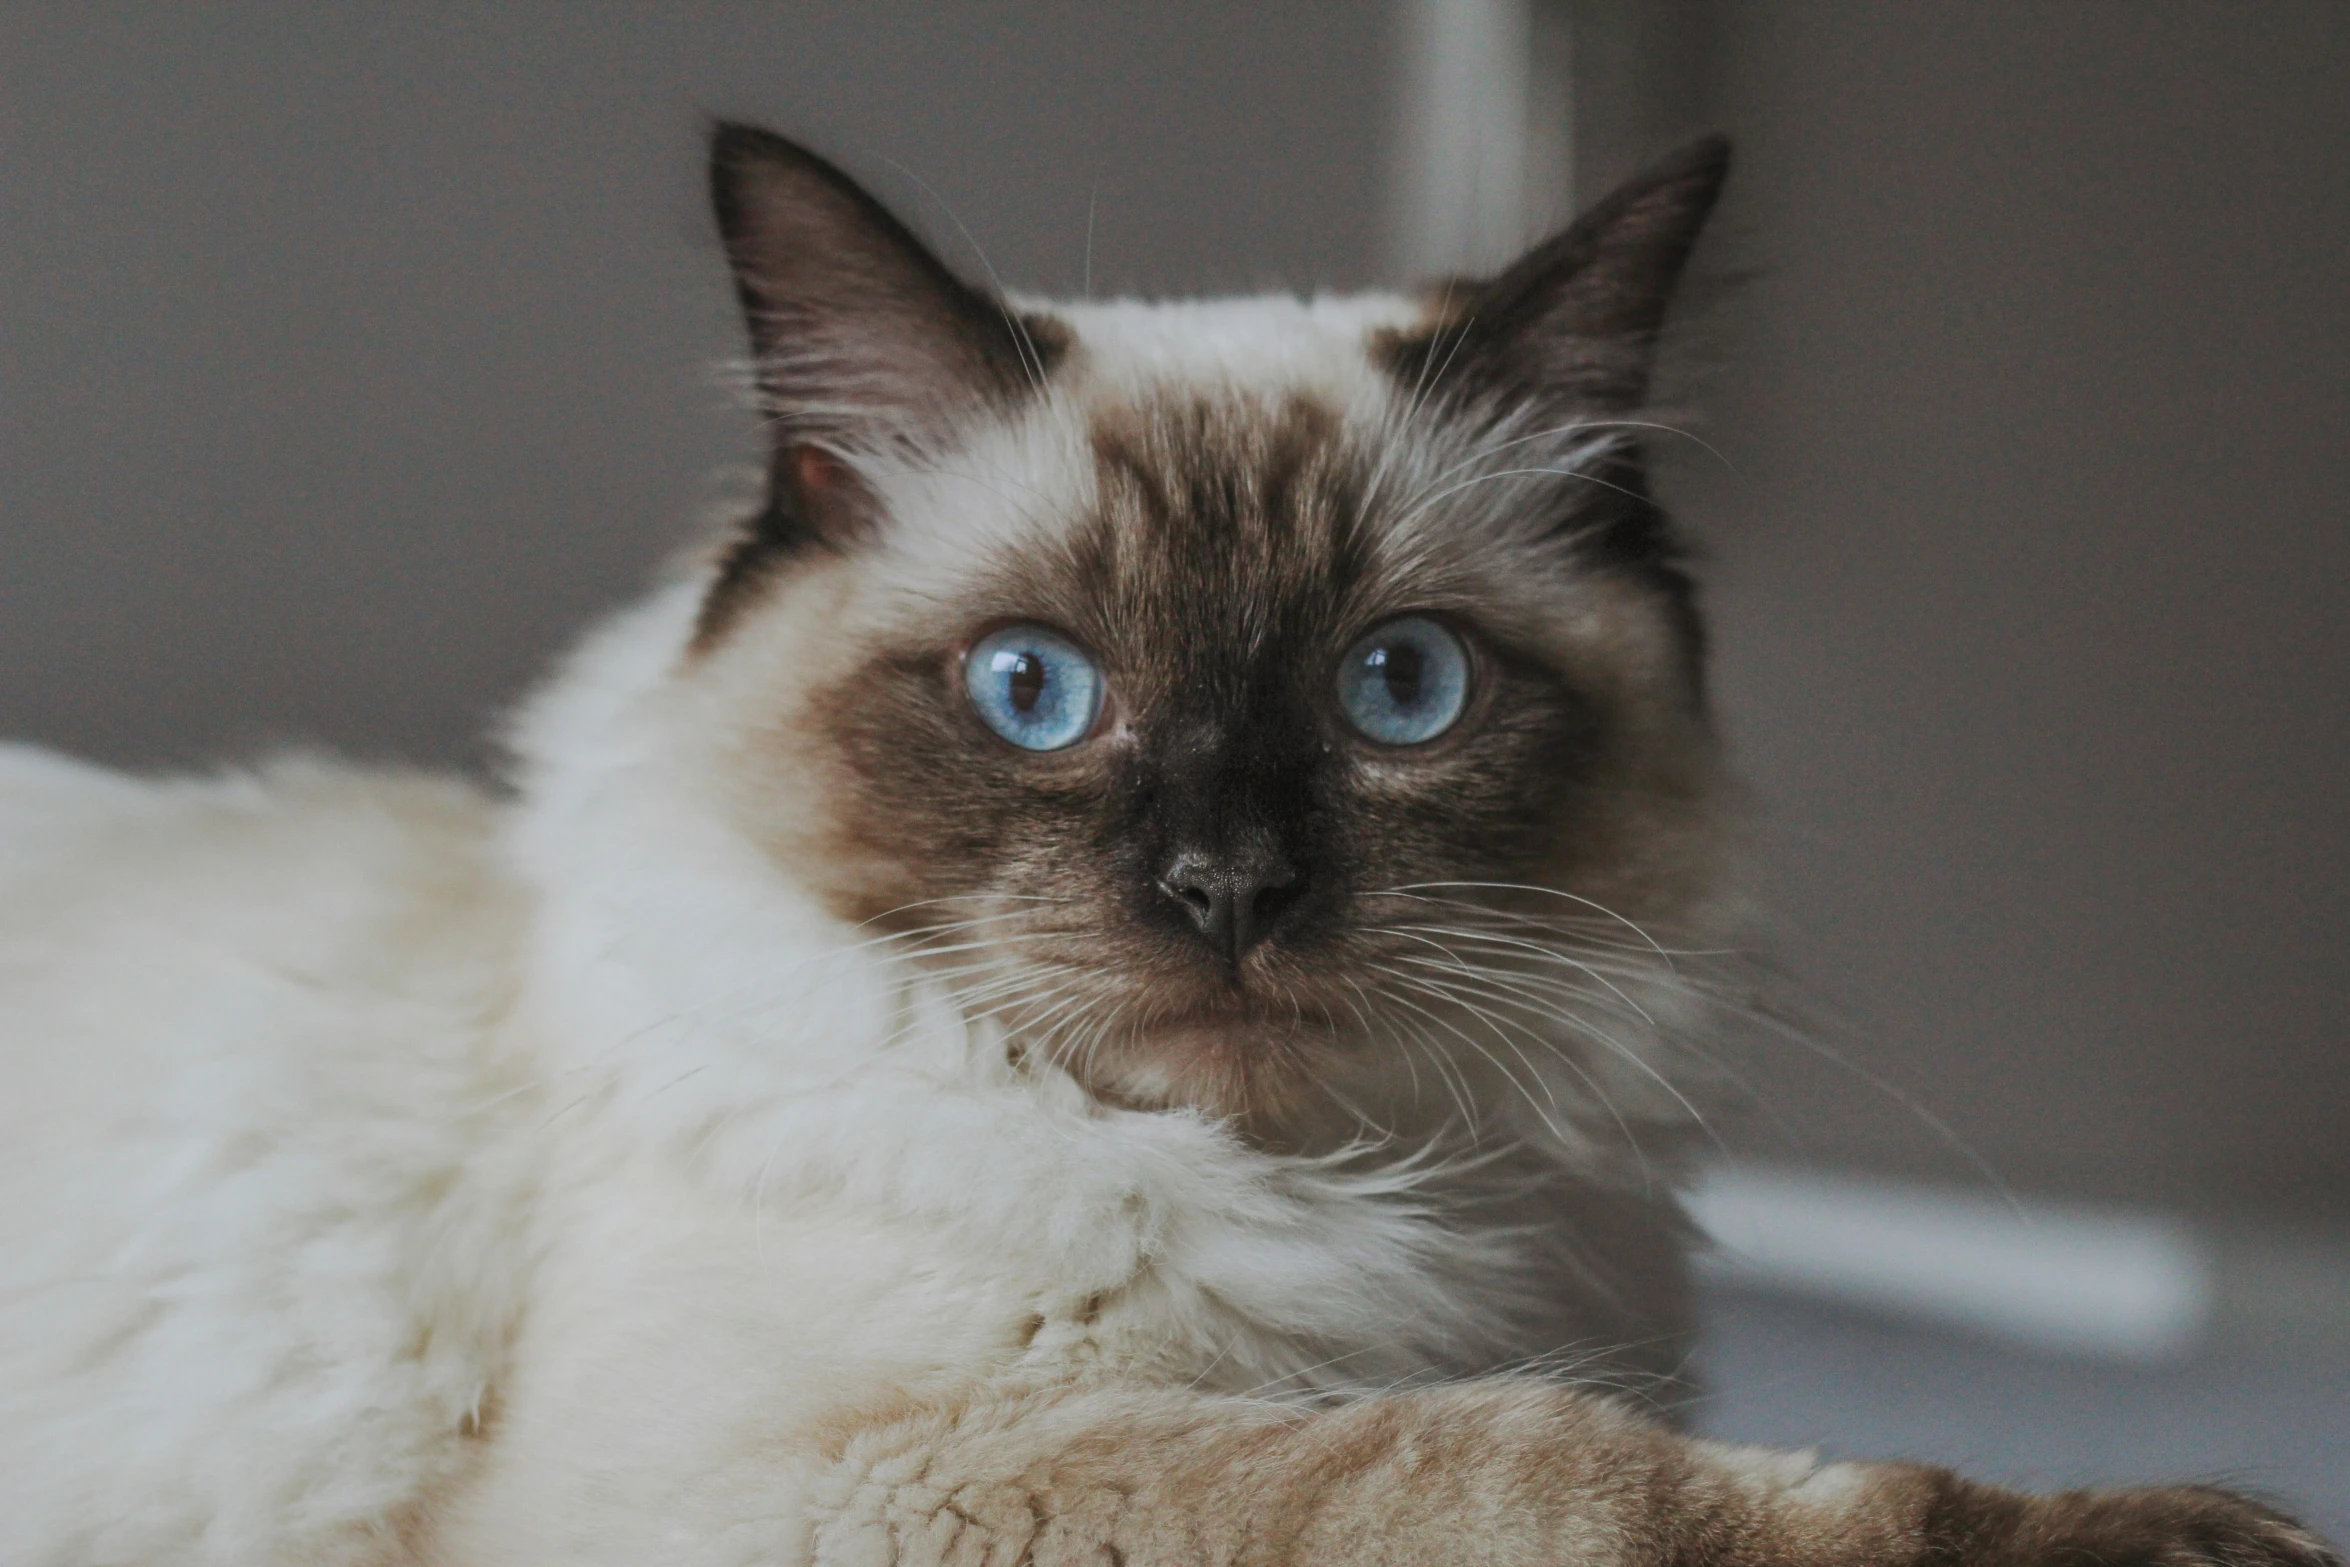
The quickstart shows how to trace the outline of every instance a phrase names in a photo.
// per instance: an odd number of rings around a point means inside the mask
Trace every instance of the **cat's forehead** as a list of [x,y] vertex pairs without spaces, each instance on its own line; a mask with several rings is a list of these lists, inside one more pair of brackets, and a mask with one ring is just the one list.
[[[1052,307],[1069,340],[1041,394],[1005,418],[968,429],[958,451],[888,477],[892,568],[927,597],[951,595],[958,585],[1082,580],[1094,596],[1185,578],[1264,596],[1360,570],[1366,550],[1395,522],[1413,461],[1398,428],[1408,392],[1379,360],[1378,343],[1422,320],[1423,307],[1399,295],[1304,299],[1286,297],[1166,304],[1119,302]],[[1151,564],[1182,559],[1191,569],[1176,575]]]
[[1281,295],[1178,302],[1085,302],[1044,307],[1071,329],[1074,350],[1067,370],[1079,396],[1103,401],[1160,399],[1189,387],[1202,395],[1233,393],[1263,397],[1302,392],[1342,408],[1385,397],[1390,380],[1373,358],[1372,345],[1385,333],[1409,328],[1423,320],[1423,304],[1396,293],[1304,297]]

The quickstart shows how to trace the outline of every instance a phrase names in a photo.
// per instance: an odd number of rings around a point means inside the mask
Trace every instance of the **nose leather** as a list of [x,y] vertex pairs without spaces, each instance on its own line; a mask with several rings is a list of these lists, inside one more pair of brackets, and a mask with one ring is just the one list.
[[1215,850],[1196,847],[1179,851],[1159,879],[1160,890],[1183,909],[1195,929],[1226,962],[1235,964],[1275,929],[1283,915],[1304,894],[1305,876],[1287,857],[1264,845],[1246,844]]

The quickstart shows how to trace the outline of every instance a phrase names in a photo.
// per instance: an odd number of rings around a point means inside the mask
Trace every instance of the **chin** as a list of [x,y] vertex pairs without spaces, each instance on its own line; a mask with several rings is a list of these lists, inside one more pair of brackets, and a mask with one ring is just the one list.
[[1325,1097],[1324,1084],[1353,1044],[1327,1020],[1285,1009],[1232,1007],[1191,1011],[1095,1037],[1059,1062],[1098,1101],[1124,1109],[1186,1109],[1266,1127],[1280,1126],[1308,1113]]

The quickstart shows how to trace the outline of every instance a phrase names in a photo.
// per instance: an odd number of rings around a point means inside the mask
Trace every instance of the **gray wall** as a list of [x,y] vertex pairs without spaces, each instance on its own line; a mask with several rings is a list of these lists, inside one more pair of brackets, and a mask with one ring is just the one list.
[[[2350,9],[2322,1],[1904,5],[1720,5],[1710,40],[1668,36],[1672,76],[1701,55],[1711,86],[1586,159],[1611,176],[1702,101],[1743,143],[1716,269],[1761,268],[1713,312],[1709,436],[1738,470],[1683,464],[1675,483],[1709,548],[1724,716],[1763,804],[1786,949],[1831,1047],[1907,1088],[2022,1185],[2350,1211],[2350,1045],[2343,1020],[2350,839],[2344,819],[2350,385]],[[452,758],[588,613],[626,594],[676,539],[748,432],[710,372],[734,334],[696,188],[700,113],[755,113],[837,149],[904,205],[940,195],[1010,280],[1062,290],[1082,281],[1090,209],[1097,289],[1365,281],[1379,242],[1390,60],[1384,4],[684,5],[104,6],[20,2],[0,9],[0,730],[136,764],[198,760],[302,736],[373,754]],[[1967,1167],[1894,1100],[1795,1046],[1771,1047],[1752,1072],[1791,1141],[1758,1119],[1746,1145],[1963,1178]],[[1702,31],[1704,0],[1603,0],[1617,48],[1665,13]]]
[[[1759,269],[1720,312],[1725,360],[1709,433],[1743,475],[1693,472],[1690,499],[1713,550],[1722,706],[1771,828],[1789,963],[1841,1018],[1831,1042],[1936,1108],[1991,1162],[2022,1185],[2350,1211],[2350,269],[2350,8],[2325,0],[1912,4],[1814,0],[1802,5],[1721,4],[1711,58],[1716,116],[1742,140],[1719,262]],[[1787,1047],[1758,1072],[1814,1154],[1964,1177],[1967,1167],[1886,1096]]]
[[1099,291],[1363,282],[1379,237],[1387,60],[1384,6],[1271,3],[709,4],[94,5],[19,1],[0,8],[0,730],[127,762],[189,761],[292,737],[423,759],[457,755],[586,615],[637,586],[710,495],[713,466],[746,453],[746,432],[711,367],[737,350],[731,304],[701,204],[699,145],[705,112],[754,115],[833,149],[973,267],[956,219],[1009,281],[1073,293],[1090,273]]

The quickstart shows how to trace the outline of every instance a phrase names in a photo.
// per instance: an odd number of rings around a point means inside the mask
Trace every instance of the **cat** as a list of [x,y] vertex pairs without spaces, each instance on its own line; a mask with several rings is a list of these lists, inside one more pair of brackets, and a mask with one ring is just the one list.
[[999,298],[964,283],[856,183],[796,143],[731,123],[712,133],[711,184],[772,456],[755,514],[583,643],[514,724],[512,789],[295,759],[216,778],[134,779],[19,746],[0,756],[0,1559],[14,1566],[1096,1563],[1487,1564],[2326,1563],[2326,1546],[2265,1506],[2195,1486],[2033,1499],[1915,1465],[1819,1462],[1691,1439],[1670,1418],[1691,1321],[1673,1187],[1700,1115],[1716,1001],[1675,959],[1742,929],[1727,778],[1707,714],[1695,597],[1640,457],[1655,340],[1728,158],[1702,141],[1636,179],[1495,278],[1403,294],[1148,305]]

